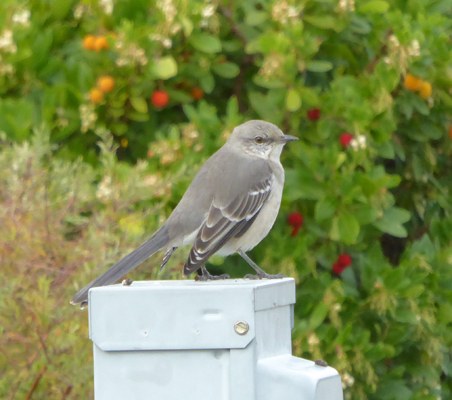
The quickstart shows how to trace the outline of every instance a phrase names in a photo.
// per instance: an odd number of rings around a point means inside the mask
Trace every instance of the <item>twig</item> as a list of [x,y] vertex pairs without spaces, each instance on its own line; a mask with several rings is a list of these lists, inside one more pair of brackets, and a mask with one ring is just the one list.
[[73,388],[73,385],[68,385],[66,389],[64,393],[63,392],[63,396],[62,400],[65,400],[66,398],[71,392]]
[[41,371],[35,379],[31,388],[27,395],[26,400],[30,400],[32,395],[40,381],[47,368],[45,365],[41,370]]

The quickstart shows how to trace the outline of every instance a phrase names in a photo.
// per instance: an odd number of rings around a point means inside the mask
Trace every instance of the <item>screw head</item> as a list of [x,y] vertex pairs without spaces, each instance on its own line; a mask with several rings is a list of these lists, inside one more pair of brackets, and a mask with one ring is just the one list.
[[234,331],[239,335],[244,335],[248,333],[249,329],[249,324],[245,321],[239,321],[235,323],[234,327]]

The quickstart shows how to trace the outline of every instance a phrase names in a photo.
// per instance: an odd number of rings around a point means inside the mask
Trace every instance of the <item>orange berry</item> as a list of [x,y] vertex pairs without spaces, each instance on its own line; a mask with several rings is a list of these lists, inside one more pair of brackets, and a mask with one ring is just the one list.
[[411,91],[417,91],[421,90],[423,83],[423,81],[421,79],[417,78],[410,74],[407,74],[404,81],[404,84],[407,89]]
[[93,35],[90,34],[85,36],[82,43],[84,48],[87,50],[94,50],[94,46],[96,39]]
[[449,136],[451,140],[452,138],[452,124],[449,128]]
[[102,50],[102,49],[106,49],[106,51],[109,47],[107,40],[105,36],[99,36],[95,39],[94,46],[94,50],[98,52]]
[[89,96],[91,102],[96,104],[101,102],[103,100],[104,96],[104,95],[101,90],[97,88],[93,88],[90,92]]
[[103,76],[98,79],[97,86],[103,93],[107,93],[111,92],[114,88],[115,86],[115,82],[113,77],[109,76]]
[[420,91],[420,96],[424,99],[426,99],[430,97],[432,93],[432,87],[430,83],[428,82],[423,82]]
[[204,97],[204,95],[203,91],[199,88],[195,88],[191,91],[191,95],[195,100],[199,100]]
[[128,140],[126,138],[122,138],[124,139],[121,139],[121,145],[124,149],[125,148],[128,146]]
[[154,106],[158,108],[162,108],[166,106],[168,104],[169,100],[169,96],[167,92],[163,91],[154,91],[152,95],[151,100]]

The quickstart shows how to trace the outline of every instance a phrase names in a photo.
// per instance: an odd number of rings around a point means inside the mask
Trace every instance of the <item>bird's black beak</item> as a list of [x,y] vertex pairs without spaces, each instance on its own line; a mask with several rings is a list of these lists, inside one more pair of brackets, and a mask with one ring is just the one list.
[[298,141],[299,139],[297,137],[289,135],[285,135],[278,139],[277,138],[277,142],[283,144],[285,144],[292,141]]

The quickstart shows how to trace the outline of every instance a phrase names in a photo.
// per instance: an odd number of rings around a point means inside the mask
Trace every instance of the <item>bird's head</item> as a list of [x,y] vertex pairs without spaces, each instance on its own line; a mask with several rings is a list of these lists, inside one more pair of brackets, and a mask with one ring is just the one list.
[[280,155],[283,147],[287,142],[298,140],[296,137],[284,134],[277,126],[271,123],[259,120],[251,120],[235,128],[228,140],[228,145],[230,145],[245,151],[248,155],[265,159],[272,159],[279,160]]

